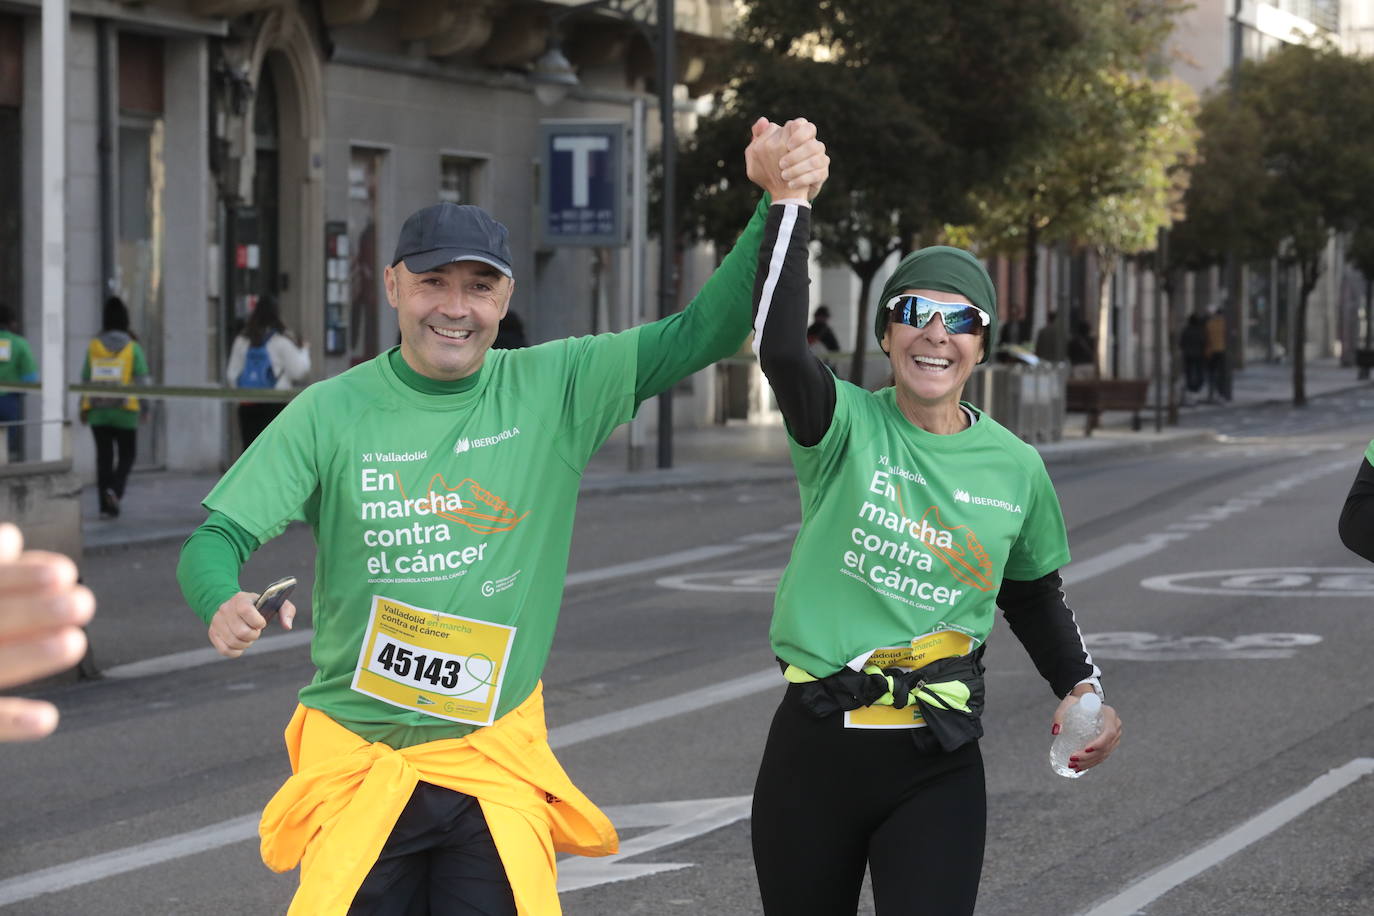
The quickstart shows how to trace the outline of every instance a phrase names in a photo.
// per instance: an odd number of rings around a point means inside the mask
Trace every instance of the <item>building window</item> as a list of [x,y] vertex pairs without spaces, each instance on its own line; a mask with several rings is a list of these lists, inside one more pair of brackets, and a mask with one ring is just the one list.
[[477,178],[484,161],[476,158],[453,155],[441,155],[439,200],[459,204],[477,204],[476,193]]
[[379,250],[377,236],[380,211],[380,185],[385,151],[354,146],[350,151],[348,225],[350,312],[347,324],[347,351],[353,365],[377,355],[380,345],[378,334],[378,310],[381,302],[378,263]]
[[117,128],[116,169],[117,193],[115,289],[129,308],[131,325],[141,337],[154,378],[161,374],[163,309],[162,288],[164,221],[164,193],[166,181],[165,145],[163,43],[161,38],[121,32],[118,37],[118,70],[119,112]]

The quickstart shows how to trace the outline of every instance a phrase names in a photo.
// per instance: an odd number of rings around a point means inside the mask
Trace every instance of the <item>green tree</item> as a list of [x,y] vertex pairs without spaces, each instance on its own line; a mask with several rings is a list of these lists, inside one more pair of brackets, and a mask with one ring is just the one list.
[[[1040,244],[1063,241],[1095,248],[1105,268],[1099,275],[1099,303],[1121,256],[1153,249],[1157,228],[1168,224],[1171,199],[1177,196],[1175,172],[1192,148],[1192,112],[1186,89],[1152,79],[1164,42],[1183,4],[1168,2],[1148,4],[1127,0],[1085,0],[1074,4],[1086,39],[1056,60],[1035,82],[1032,101],[1052,129],[1022,138],[1010,167],[973,195],[979,214],[971,233],[983,249],[1025,256],[1028,291],[1037,289]],[[1099,333],[1100,347],[1108,346],[1107,334]],[[1067,316],[1059,316],[1061,335],[1067,325]]]
[[1242,64],[1234,84],[1207,99],[1198,118],[1202,136],[1184,203],[1188,217],[1171,239],[1172,252],[1193,268],[1223,263],[1229,251],[1246,260],[1276,259],[1298,272],[1299,294],[1291,319],[1293,405],[1305,407],[1305,355],[1308,300],[1321,275],[1324,255],[1333,232],[1350,231],[1374,221],[1374,107],[1374,61],[1345,55],[1330,46],[1286,46],[1261,60]]
[[736,76],[684,147],[679,163],[684,221],[699,236],[727,244],[738,225],[738,215],[756,195],[744,174],[741,152],[751,122],[760,115],[779,121],[800,116],[815,121],[832,157],[831,179],[816,202],[813,233],[825,264],[847,264],[860,279],[852,379],[861,382],[871,324],[869,305],[875,274],[889,257],[909,249],[918,235],[935,233],[943,224],[968,222],[973,214],[967,192],[1005,169],[1018,140],[1044,129],[1040,112],[1028,102],[1034,76],[1085,37],[1073,14],[1080,0],[979,0],[825,0],[754,0],[742,21],[731,67]]

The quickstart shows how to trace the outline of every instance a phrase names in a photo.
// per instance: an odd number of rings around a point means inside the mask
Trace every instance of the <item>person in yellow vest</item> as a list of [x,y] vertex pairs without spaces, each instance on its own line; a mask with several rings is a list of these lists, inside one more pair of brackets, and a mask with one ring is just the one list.
[[[87,396],[82,398],[80,417],[92,430],[96,446],[97,485],[101,518],[118,517],[128,477],[135,460],[137,432],[141,414],[139,398],[126,396]],[[89,344],[82,372],[83,382],[123,386],[148,383],[149,371],[143,350],[130,329],[128,311],[121,298],[113,296],[105,300],[102,317],[102,330]]]

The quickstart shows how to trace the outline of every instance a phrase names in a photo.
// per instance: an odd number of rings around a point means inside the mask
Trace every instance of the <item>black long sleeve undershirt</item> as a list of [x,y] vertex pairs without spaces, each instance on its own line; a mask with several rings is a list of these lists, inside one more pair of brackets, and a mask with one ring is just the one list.
[[1100,678],[1101,672],[1093,663],[1072,611],[1066,603],[1058,570],[1031,581],[1004,579],[996,601],[1013,633],[1022,644],[1041,675],[1050,685],[1055,694],[1062,698],[1082,681]]
[[[833,419],[836,405],[836,378],[810,350],[806,337],[809,309],[808,249],[811,210],[797,204],[774,204],[768,212],[755,280],[754,309],[755,349],[793,440],[806,448],[822,441]],[[1078,683],[1101,676],[1085,646],[1072,611],[1066,605],[1058,570],[1033,581],[1003,580],[997,601],[1014,633],[1057,696],[1064,696]]]
[[836,400],[834,376],[811,351],[807,341],[809,300],[808,248],[811,210],[794,202],[771,205],[759,250],[759,266],[755,276],[754,307],[754,347],[792,438],[803,447],[820,443],[833,419]]
[[1341,540],[1349,549],[1367,560],[1374,561],[1374,468],[1366,458],[1361,464],[1341,512],[1338,529]]

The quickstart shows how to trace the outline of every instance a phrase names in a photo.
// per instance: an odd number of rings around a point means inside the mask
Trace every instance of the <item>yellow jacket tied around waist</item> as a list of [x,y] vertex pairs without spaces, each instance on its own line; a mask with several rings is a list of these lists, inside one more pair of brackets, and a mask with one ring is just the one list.
[[556,851],[599,857],[617,852],[619,842],[609,819],[574,786],[548,746],[541,684],[521,705],[492,724],[461,738],[440,740],[398,750],[381,743],[369,743],[317,710],[299,706],[287,728],[286,738],[293,774],[267,805],[260,826],[262,860],[273,870],[281,873],[301,864],[301,883],[290,908],[289,916],[343,916],[376,860],[418,780],[477,797],[503,863],[521,916],[547,916],[561,912],[556,885]]

